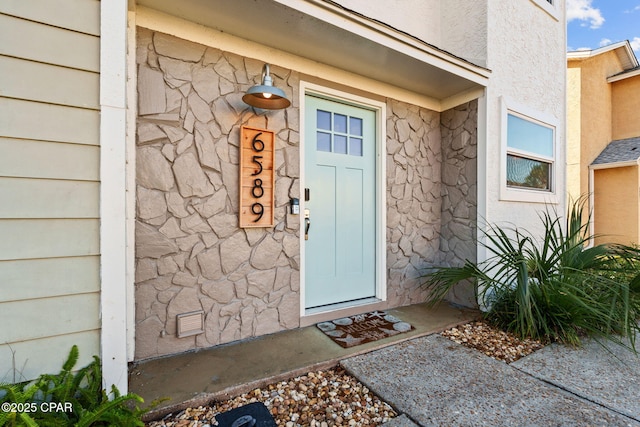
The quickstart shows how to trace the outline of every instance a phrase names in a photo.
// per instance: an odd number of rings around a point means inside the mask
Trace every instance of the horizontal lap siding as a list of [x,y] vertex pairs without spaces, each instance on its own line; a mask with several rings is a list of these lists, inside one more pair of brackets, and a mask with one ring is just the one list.
[[99,201],[97,196],[99,191],[99,183],[87,181],[13,178],[0,177],[0,219],[11,218],[99,218]]
[[16,99],[0,97],[0,137],[22,138],[58,142],[99,145],[99,111]]
[[[80,350],[80,356],[75,368],[85,366],[93,360],[91,350],[99,340],[99,330],[71,333],[34,340],[16,342],[9,345],[0,345],[0,361],[2,361],[0,376],[5,382],[19,382],[31,379],[43,372],[55,373],[59,372],[72,346],[77,345]],[[29,355],[29,358],[20,358],[20,355]]]
[[100,150],[99,146],[93,146],[22,139],[0,138],[0,169],[3,177],[17,177],[63,179],[82,181],[99,181]]
[[90,363],[92,355],[100,355],[100,340],[99,167],[100,157],[99,138],[100,110],[99,100],[100,2],[96,0],[3,0],[0,4],[0,157],[0,323],[4,325],[0,333],[0,382],[31,379],[44,372],[58,371],[72,344],[78,344],[81,354],[80,366]]

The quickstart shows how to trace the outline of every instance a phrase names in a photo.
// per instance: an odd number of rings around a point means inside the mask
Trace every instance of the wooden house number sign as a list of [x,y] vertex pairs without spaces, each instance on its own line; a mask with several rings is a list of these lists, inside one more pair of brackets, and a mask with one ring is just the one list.
[[239,222],[241,228],[256,227],[272,227],[274,223],[274,192],[275,176],[274,172],[275,154],[275,136],[273,131],[242,126],[241,131],[240,162],[240,207]]

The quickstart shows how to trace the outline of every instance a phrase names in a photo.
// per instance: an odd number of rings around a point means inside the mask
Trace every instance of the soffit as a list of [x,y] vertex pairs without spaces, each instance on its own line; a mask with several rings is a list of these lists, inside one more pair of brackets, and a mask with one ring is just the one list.
[[398,30],[343,9],[333,2],[321,0],[179,0],[137,0],[139,5],[251,41],[386,83],[442,101],[479,89],[487,85],[490,71],[449,54]]

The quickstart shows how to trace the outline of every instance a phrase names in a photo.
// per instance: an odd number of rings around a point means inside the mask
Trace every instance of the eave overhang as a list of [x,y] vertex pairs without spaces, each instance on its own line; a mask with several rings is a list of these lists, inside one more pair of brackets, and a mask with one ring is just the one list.
[[639,160],[607,163],[596,164],[592,164],[587,167],[591,170],[595,170],[606,169],[626,167],[633,166],[640,166],[640,158]]
[[633,77],[640,76],[640,66],[634,68],[630,70],[627,70],[612,76],[608,77],[607,80],[608,83],[612,83],[618,81],[628,79]]
[[441,111],[479,97],[488,83],[490,71],[453,55],[390,26],[345,9],[333,2],[326,0],[180,0],[137,0],[138,5],[233,36],[374,80],[432,99],[434,108]]
[[622,71],[632,69],[639,66],[638,61],[628,40],[615,43],[593,50],[583,50],[568,52],[567,57],[568,61],[579,61],[594,57],[607,52],[614,51],[618,57],[622,67]]

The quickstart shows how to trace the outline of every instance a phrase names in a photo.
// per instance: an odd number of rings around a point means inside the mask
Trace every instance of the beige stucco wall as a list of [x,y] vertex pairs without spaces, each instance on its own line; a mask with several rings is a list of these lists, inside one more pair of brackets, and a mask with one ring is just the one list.
[[[377,20],[409,34],[421,40],[480,66],[486,66],[487,58],[487,13],[486,0],[475,0],[471,2],[467,0],[391,0],[379,1],[341,0],[337,2],[345,7]],[[409,19],[407,11],[411,11]],[[455,27],[457,31],[450,31]]]
[[[570,130],[577,132],[569,136],[570,146],[568,150],[573,167],[570,170],[573,174],[568,178],[569,182],[575,182],[579,176],[579,194],[585,194],[589,192],[589,176],[588,167],[609,143],[613,139],[612,120],[612,86],[607,82],[607,78],[623,70],[615,51],[609,51],[596,56],[585,59],[568,61],[568,75],[575,79],[568,87],[568,101]],[[578,175],[576,171],[576,160],[578,151],[580,161]],[[572,188],[573,196],[576,188]]]
[[[440,27],[440,42],[435,44],[440,48],[477,65],[487,66],[488,9],[486,0],[476,0],[472,1],[464,0],[445,0],[441,2]],[[430,27],[430,25],[424,25],[424,27]],[[431,43],[433,41],[425,40]]]
[[596,244],[607,243],[639,244],[639,183],[638,178],[639,168],[635,166],[617,168],[601,169],[594,171],[594,217],[595,231],[597,236],[595,240]]
[[573,200],[577,200],[583,191],[581,187],[580,173],[582,165],[581,162],[581,141],[582,135],[580,114],[581,114],[580,104],[582,95],[582,87],[581,83],[582,75],[582,69],[577,66],[572,66],[570,62],[567,71],[567,155],[567,194]]
[[559,148],[556,163],[556,188],[557,202],[554,206],[560,212],[564,211],[565,181],[565,136],[566,74],[564,5],[560,4],[559,18],[554,18],[532,1],[507,2],[496,0],[488,0],[488,59],[487,66],[492,72],[484,101],[486,108],[485,143],[478,147],[485,152],[478,157],[486,157],[486,169],[478,170],[482,177],[479,194],[486,192],[485,200],[479,201],[479,219],[494,224],[514,224],[525,227],[534,234],[541,231],[539,213],[548,207],[542,202],[509,201],[501,197],[501,185],[506,178],[502,174],[500,165],[504,155],[502,125],[505,119],[502,115],[501,100],[507,99],[527,108],[551,117],[558,123],[556,130],[556,142]]
[[616,81],[611,84],[612,88],[612,139],[622,139],[640,136],[640,74],[626,79]]
[[[440,11],[441,9],[440,0],[385,0],[384,2],[355,0],[340,0],[336,2],[348,9],[352,10],[396,28],[408,33],[422,40],[438,45],[440,40]],[[411,10],[411,19],[407,19],[407,10]],[[426,21],[430,25],[423,25]]]

